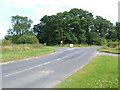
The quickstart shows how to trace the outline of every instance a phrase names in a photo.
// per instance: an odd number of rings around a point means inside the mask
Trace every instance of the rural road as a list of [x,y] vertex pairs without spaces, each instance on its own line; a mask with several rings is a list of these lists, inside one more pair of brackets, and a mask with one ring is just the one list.
[[90,60],[96,56],[97,54],[97,49],[100,47],[93,47],[71,48],[65,47],[67,48],[58,47],[54,47],[59,50],[59,51],[53,54],[51,54],[44,56],[31,59],[22,61],[14,62],[2,65],[2,73],[0,73],[1,76],[2,74],[2,88],[50,88],[62,81],[67,77],[72,74],[76,71],[81,68],[85,65],[90,62]]

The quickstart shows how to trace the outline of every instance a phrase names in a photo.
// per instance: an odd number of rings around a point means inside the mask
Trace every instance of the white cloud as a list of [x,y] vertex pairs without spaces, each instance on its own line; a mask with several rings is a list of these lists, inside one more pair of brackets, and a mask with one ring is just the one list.
[[113,23],[116,23],[114,22],[118,21],[118,1],[120,0],[1,0],[0,3],[0,8],[1,16],[0,14],[1,19],[1,23],[5,23],[0,27],[0,31],[4,32],[2,35],[6,33],[7,30],[9,25],[11,25],[7,23],[10,22],[11,16],[16,15],[29,16],[27,17],[31,19],[34,21],[34,25],[35,24],[39,23],[39,20],[45,15],[51,15],[55,14],[59,12],[68,11],[72,8],[80,8],[91,12],[95,15],[101,16],[109,20]]
[[36,15],[38,14],[42,15],[42,16],[47,14],[48,15],[54,14],[58,12],[65,11],[63,10],[68,10],[71,8],[67,9],[69,8],[60,8],[62,7],[69,6],[67,7],[76,8],[81,8],[88,11],[93,12],[94,15],[99,15],[111,20],[114,24],[117,20],[117,14],[118,10],[117,9],[117,5],[119,0],[5,0],[3,1],[2,2],[7,5],[6,6],[14,8],[27,9],[33,9]]
[[9,28],[2,26],[0,26],[0,39],[3,39],[6,34],[7,36],[7,29]]
[[3,39],[6,34],[7,36],[7,32],[8,28],[12,28],[9,26],[11,26],[11,22],[2,22],[0,25],[0,39]]

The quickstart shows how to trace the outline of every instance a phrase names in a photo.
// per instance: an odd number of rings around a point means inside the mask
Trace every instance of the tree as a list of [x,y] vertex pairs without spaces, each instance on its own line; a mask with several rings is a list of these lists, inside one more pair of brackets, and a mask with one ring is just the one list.
[[109,21],[100,16],[96,16],[96,20],[95,18],[94,23],[95,28],[94,31],[99,34],[100,37],[102,37],[106,38],[108,33],[109,33],[109,30],[110,32],[113,28],[113,24]]
[[33,22],[30,18],[29,20],[28,17],[25,17],[17,15],[16,16],[12,16],[11,22],[12,24],[12,29],[9,29],[8,32],[9,35],[19,35],[20,36],[28,34],[30,31],[31,33],[30,29],[31,25]]
[[34,22],[30,19],[27,18],[29,17],[25,17],[17,15],[16,16],[12,16],[11,22],[12,24],[12,28],[8,30],[8,35],[5,36],[5,39],[10,40],[12,43],[17,44],[18,44],[18,39],[23,36],[28,35],[34,35],[34,33],[32,29],[31,28],[31,24]]
[[95,45],[102,45],[100,46],[105,45],[107,44],[107,40],[103,37],[99,37],[101,38],[96,38],[95,43]]
[[[49,45],[56,44],[60,44],[60,41],[63,41],[64,44],[74,43],[75,44],[101,44],[98,42],[100,39],[101,43],[102,43],[103,40],[105,42],[106,39],[110,39],[111,41],[113,35],[110,32],[114,33],[113,24],[109,21],[100,16],[96,16],[96,18],[93,17],[92,13],[89,12],[81,9],[74,8],[69,11],[66,11],[62,13],[58,13],[55,15],[53,15],[49,16],[45,15],[36,26],[35,24],[33,29],[36,34],[37,34],[37,38],[38,38],[40,43],[47,43]],[[116,29],[118,28],[117,26]]]
[[120,22],[116,22],[115,30],[116,30],[117,35],[116,35],[118,40],[120,40]]
[[116,22],[116,26],[115,24],[112,29],[108,31],[107,38],[108,40],[112,42],[112,41],[115,42],[119,40],[120,40],[120,34],[119,36],[120,30],[120,22]]

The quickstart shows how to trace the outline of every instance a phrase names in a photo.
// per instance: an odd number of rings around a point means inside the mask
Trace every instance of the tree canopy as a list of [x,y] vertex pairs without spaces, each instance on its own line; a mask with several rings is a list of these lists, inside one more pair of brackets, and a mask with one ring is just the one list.
[[12,26],[12,27],[13,28],[8,30],[8,34],[13,35],[21,35],[19,36],[24,35],[29,33],[33,33],[30,31],[31,25],[33,22],[30,18],[29,20],[28,17],[25,17],[17,15],[16,16],[12,16],[11,22]]
[[33,22],[30,18],[29,20],[28,17],[25,17],[17,15],[16,16],[12,16],[11,22],[12,26],[12,28],[8,30],[8,35],[5,36],[5,39],[9,40],[13,43],[16,44],[30,44],[39,43],[38,39],[36,38],[32,29],[31,30],[31,26]]
[[[117,22],[115,29],[112,23],[108,20],[107,20],[100,16],[97,16],[94,18],[93,14],[87,11],[80,9],[74,8],[69,11],[66,11],[62,13],[58,13],[55,15],[48,16],[46,15],[43,17],[41,19],[39,24],[35,25],[34,26],[33,31],[37,33],[37,37],[41,43],[46,43],[50,45],[53,44],[60,44],[60,41],[63,41],[64,44],[72,43],[77,44],[98,44],[99,40],[104,40],[102,41],[109,40],[113,40],[113,36],[117,37],[115,33],[117,33],[116,29],[119,28],[120,28]],[[115,40],[118,38],[114,38]]]
[[[11,22],[12,24],[12,28],[8,30],[8,35],[5,36],[5,39],[10,40],[14,43],[20,44],[21,43],[26,44],[24,43],[38,43],[38,39],[40,43],[47,43],[47,45],[64,44],[71,44],[69,43],[77,44],[81,44],[98,45],[102,45],[108,42],[120,40],[120,34],[119,36],[120,28],[120,22],[116,22],[116,25],[114,25],[108,20],[100,16],[95,16],[94,17],[92,13],[82,9],[74,8],[69,11],[66,11],[58,13],[55,15],[49,15],[51,16],[46,15],[41,18],[39,23],[32,28],[31,27],[33,21],[27,17],[19,16],[20,15],[12,16]],[[37,36],[37,40],[36,38]],[[30,40],[32,41],[29,41]],[[34,41],[35,39],[35,42]]]

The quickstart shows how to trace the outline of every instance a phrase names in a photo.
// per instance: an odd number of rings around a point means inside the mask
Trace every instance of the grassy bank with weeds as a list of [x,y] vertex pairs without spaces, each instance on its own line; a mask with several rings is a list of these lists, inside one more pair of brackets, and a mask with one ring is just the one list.
[[106,47],[102,47],[97,50],[102,51],[104,52],[116,54],[120,54],[120,50],[119,52],[120,48],[114,48]]
[[118,57],[108,56],[98,56],[87,65],[80,70],[69,77],[59,84],[54,87],[57,88],[118,88]]
[[41,44],[12,44],[8,45],[2,45],[2,53],[5,54],[3,53],[16,52],[24,51],[35,50],[41,49],[45,46]]
[[13,45],[8,45],[2,46],[2,54],[1,52],[2,58],[2,62],[14,61],[22,59],[30,58],[38,56],[42,56],[47,54],[52,53],[56,51],[54,48],[50,47],[43,46],[42,44],[23,44],[17,45],[11,44]]

